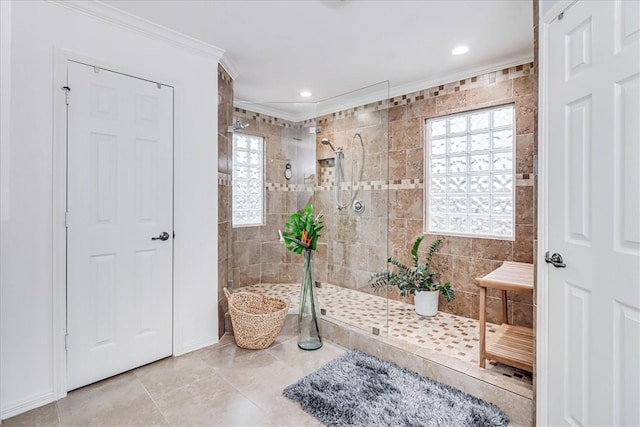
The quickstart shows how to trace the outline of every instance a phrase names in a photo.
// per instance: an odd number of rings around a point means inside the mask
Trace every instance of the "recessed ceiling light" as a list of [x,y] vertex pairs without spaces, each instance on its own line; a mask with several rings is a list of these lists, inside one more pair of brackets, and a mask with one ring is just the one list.
[[458,46],[451,51],[452,54],[455,55],[461,55],[467,53],[469,50],[470,49],[466,46],[464,46],[460,45],[462,46]]
[[302,91],[301,93],[300,91],[300,96],[303,97],[311,97],[312,93],[308,91]]

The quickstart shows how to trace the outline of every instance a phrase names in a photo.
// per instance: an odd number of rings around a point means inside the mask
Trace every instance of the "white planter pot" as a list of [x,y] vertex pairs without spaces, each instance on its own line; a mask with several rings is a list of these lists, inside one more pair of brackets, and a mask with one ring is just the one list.
[[422,316],[433,316],[437,315],[438,309],[438,301],[440,292],[436,290],[437,291],[416,291],[414,298],[415,304],[415,309],[416,313]]

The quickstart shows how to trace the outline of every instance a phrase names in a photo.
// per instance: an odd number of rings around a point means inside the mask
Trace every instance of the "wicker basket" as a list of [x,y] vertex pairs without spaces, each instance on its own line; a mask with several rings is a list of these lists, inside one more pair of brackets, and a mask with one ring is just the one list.
[[288,302],[281,298],[264,296],[248,292],[236,292],[232,294],[224,287],[225,294],[228,300],[229,309],[235,340],[239,347],[247,349],[264,349],[271,345],[282,329],[288,310]]

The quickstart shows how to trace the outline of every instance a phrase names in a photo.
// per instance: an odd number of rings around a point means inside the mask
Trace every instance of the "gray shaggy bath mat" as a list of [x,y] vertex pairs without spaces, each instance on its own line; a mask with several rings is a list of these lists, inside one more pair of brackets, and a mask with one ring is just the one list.
[[420,376],[416,373],[358,351],[349,351],[317,371],[303,378],[283,391],[284,396],[301,404],[302,408],[328,426],[421,426],[508,426],[509,418],[496,406],[451,387]]

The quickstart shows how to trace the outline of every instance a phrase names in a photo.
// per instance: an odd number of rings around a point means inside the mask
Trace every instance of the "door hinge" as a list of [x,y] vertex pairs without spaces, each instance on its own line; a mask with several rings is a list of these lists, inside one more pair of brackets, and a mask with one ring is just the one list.
[[69,212],[67,212],[69,211],[65,212],[65,227],[68,228],[69,226]]
[[65,101],[66,105],[69,105],[70,101],[70,94],[71,88],[68,86],[63,86],[61,89],[65,90]]
[[69,335],[67,334],[65,334],[65,351],[68,351],[69,349]]

